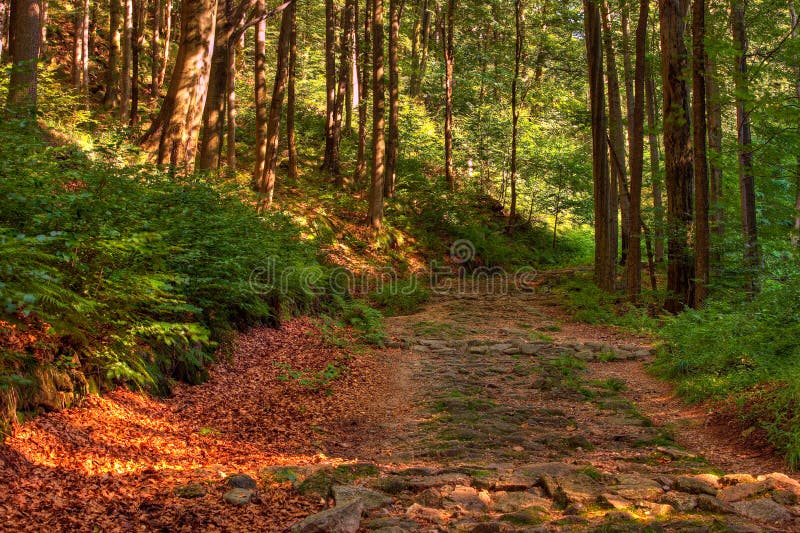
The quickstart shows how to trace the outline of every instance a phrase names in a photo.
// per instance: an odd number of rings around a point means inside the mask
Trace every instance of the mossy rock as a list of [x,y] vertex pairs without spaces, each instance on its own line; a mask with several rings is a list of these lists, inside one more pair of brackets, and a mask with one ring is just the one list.
[[360,479],[378,477],[380,472],[377,466],[371,463],[354,463],[356,464],[343,465],[333,468],[324,468],[307,477],[297,486],[297,490],[304,495],[313,495],[325,498],[329,495],[332,485],[346,485]]
[[513,513],[508,513],[501,516],[499,520],[516,526],[530,526],[539,525],[547,521],[548,517],[547,511],[539,507],[533,506],[535,507],[529,507]]

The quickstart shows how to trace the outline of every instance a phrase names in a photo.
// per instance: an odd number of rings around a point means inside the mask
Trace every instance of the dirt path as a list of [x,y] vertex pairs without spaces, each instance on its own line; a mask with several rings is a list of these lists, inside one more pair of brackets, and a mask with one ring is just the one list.
[[[439,296],[417,314],[387,320],[392,347],[371,352],[328,338],[309,320],[294,321],[279,331],[261,330],[242,336],[231,361],[215,368],[210,381],[198,387],[182,387],[166,402],[123,391],[89,399],[84,407],[42,416],[23,425],[0,451],[0,492],[10,496],[0,501],[0,530],[281,531],[295,524],[293,531],[477,531],[798,531],[800,483],[781,475],[757,476],[781,469],[778,460],[741,451],[725,432],[706,426],[703,411],[687,409],[670,396],[668,387],[644,373],[644,363],[651,358],[647,340],[570,322],[545,294]],[[321,378],[331,363],[344,374],[330,381]]]

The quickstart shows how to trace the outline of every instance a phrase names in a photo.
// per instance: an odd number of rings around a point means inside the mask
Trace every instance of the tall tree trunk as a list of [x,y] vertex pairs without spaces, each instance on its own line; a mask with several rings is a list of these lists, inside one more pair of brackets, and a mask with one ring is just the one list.
[[172,40],[172,0],[163,0],[163,17],[162,24],[164,29],[163,48],[163,52],[161,60],[159,64],[160,69],[158,75],[158,83],[159,87],[163,86],[166,75],[166,71],[169,61],[171,38]]
[[6,62],[7,50],[7,37],[9,25],[8,21],[9,13],[9,5],[4,1],[0,0],[0,64],[4,64]]
[[384,196],[388,198],[393,197],[395,192],[396,172],[399,153],[399,113],[400,109],[399,98],[399,45],[400,23],[400,11],[399,0],[390,0],[389,43],[389,116],[387,138],[386,166],[384,188]]
[[[706,64],[707,125],[708,135],[710,187],[710,203],[713,208],[713,219],[712,230],[718,237],[722,237],[724,230],[724,209],[722,205],[723,194],[722,183],[723,174],[722,163],[722,142],[723,138],[722,119],[722,107],[717,78],[718,74],[716,64],[707,55]],[[719,262],[721,258],[715,257],[715,261]]]
[[12,0],[11,9],[10,30],[12,34],[10,52],[12,59],[12,65],[8,88],[7,103],[8,107],[35,113],[37,102],[37,80],[39,53],[41,38],[41,7],[40,0]]
[[104,106],[108,108],[114,107],[117,103],[117,99],[119,94],[120,76],[119,63],[121,43],[121,38],[120,29],[122,9],[121,0],[109,0],[109,52],[106,75],[106,87],[104,97]]
[[133,0],[134,12],[133,28],[132,59],[131,98],[130,123],[132,126],[137,124],[139,120],[139,104],[140,58],[143,52],[144,38],[144,17],[146,9],[146,0]]
[[[220,157],[223,143],[225,116],[226,71],[227,65],[227,48],[225,44],[224,29],[220,27],[226,23],[218,19],[215,35],[215,46],[212,53],[209,78],[207,89],[207,95],[202,118],[202,132],[199,142],[199,153],[197,164],[199,170],[213,172],[220,168]],[[220,12],[219,17],[224,18],[224,14]]]
[[283,12],[276,53],[277,61],[275,77],[269,112],[267,134],[267,147],[264,173],[259,186],[260,206],[265,207],[270,207],[272,202],[276,178],[277,162],[279,147],[280,122],[284,96],[288,75],[288,67],[290,47],[290,40],[295,8],[295,4],[293,1]]
[[424,85],[430,47],[430,42],[432,31],[432,12],[427,7],[423,14],[422,37],[421,48],[419,54],[419,65],[416,82],[416,87],[413,94],[415,96],[419,96]]
[[214,42],[217,8],[217,0],[197,0],[193,2],[183,2],[181,7],[179,47],[168,90],[158,116],[143,139],[144,144],[154,143],[158,146],[157,163],[161,165],[168,164],[175,168],[185,172],[192,172],[196,149],[207,93],[211,58]]
[[131,88],[132,64],[133,32],[133,4],[134,0],[122,0],[123,24],[121,44],[122,50],[122,68],[120,85],[119,118],[121,122],[127,122],[130,112]]
[[76,0],[74,7],[74,34],[72,56],[72,66],[71,70],[72,82],[73,87],[80,90],[85,90],[88,86],[88,50],[89,16],[89,4],[88,0]]
[[660,168],[660,152],[657,132],[655,83],[654,74],[648,63],[647,70],[646,91],[649,153],[650,151],[650,167],[655,225],[654,237],[655,243],[654,260],[659,263],[664,261],[664,212],[662,187],[663,183]]
[[158,75],[160,70],[160,62],[162,59],[161,50],[162,12],[163,0],[153,0],[152,7],[152,30],[150,50],[151,54],[151,95],[153,98],[157,97],[160,91],[161,87],[159,83]]
[[332,175],[337,174],[334,158],[335,154],[336,88],[335,41],[336,17],[333,0],[325,0],[325,22],[326,26],[325,39],[326,110],[325,149],[324,158],[322,169]]
[[335,183],[337,188],[344,188],[344,177],[340,171],[340,147],[343,123],[343,112],[347,95],[348,78],[351,70],[351,49],[350,38],[352,34],[353,18],[353,0],[346,0],[342,16],[340,40],[340,57],[335,105],[334,140],[332,159],[333,163],[332,168],[335,172]]
[[40,0],[41,8],[40,20],[41,30],[40,52],[39,53],[40,59],[46,56],[47,50],[47,26],[49,19],[49,0]]
[[[800,153],[796,157],[795,180],[795,200],[794,231],[791,238],[794,246],[800,245]],[[795,91],[799,102],[800,100],[800,57],[795,53],[793,59],[795,66],[793,70],[795,86]],[[797,12],[794,5],[794,0],[791,0],[789,8],[792,27],[792,39],[798,40],[798,35],[797,26],[799,21]]]
[[625,87],[627,130],[628,137],[630,138],[632,134],[633,128],[632,124],[634,111],[634,78],[631,49],[630,44],[630,13],[629,0],[619,0],[619,5],[622,35],[623,73],[623,78]]
[[668,264],[667,283],[668,295],[665,306],[668,311],[677,313],[692,302],[694,280],[693,263],[689,247],[689,235],[692,229],[693,209],[692,194],[693,172],[691,141],[691,124],[689,110],[689,96],[686,81],[688,77],[688,54],[685,43],[684,27],[690,0],[661,0],[660,5],[660,18],[662,61],[664,92],[664,131],[665,177],[667,192]]
[[237,162],[236,155],[236,122],[237,105],[235,88],[236,74],[236,60],[238,43],[231,42],[227,48],[226,59],[226,125],[227,129],[226,136],[226,153],[227,173],[229,177],[234,177],[236,173]]
[[[82,35],[81,42],[82,47],[81,56],[81,90],[87,93],[89,82],[89,67],[90,33],[90,5],[89,0],[82,0],[82,12],[83,18],[81,26]],[[43,32],[43,42],[45,42],[45,34]],[[46,10],[45,15],[46,18]]]
[[369,59],[371,48],[371,23],[370,8],[373,0],[365,0],[363,38],[361,49],[361,81],[359,85],[359,124],[357,155],[356,165],[354,172],[353,181],[357,184],[363,183],[366,178],[367,170],[366,156],[367,134],[367,112],[370,74]]
[[383,199],[385,168],[385,93],[384,70],[384,38],[383,15],[383,0],[372,0],[372,37],[373,71],[372,69],[373,97],[372,175],[370,187],[368,220],[370,227],[377,231],[381,229],[383,217]]
[[518,99],[518,88],[524,43],[524,14],[522,0],[515,0],[514,4],[515,20],[515,35],[514,74],[512,80],[512,128],[510,174],[509,178],[510,182],[510,190],[511,196],[507,232],[511,232],[515,223],[517,207],[517,192],[516,188],[517,172],[517,158],[519,122],[520,113]]
[[731,24],[735,54],[735,65],[734,78],[737,125],[739,174],[742,228],[744,247],[744,264],[747,271],[747,290],[751,295],[758,291],[757,273],[760,264],[758,245],[755,197],[755,184],[753,166],[753,152],[751,134],[747,53],[748,46],[745,17],[746,0],[731,0]]
[[584,15],[590,94],[594,196],[595,254],[595,281],[600,288],[610,292],[615,289],[616,265],[616,248],[612,242],[613,229],[616,225],[616,207],[612,202],[612,186],[609,173],[608,160],[608,147],[606,139],[607,120],[605,110],[605,94],[603,74],[603,51],[600,10],[596,0],[583,0]]
[[707,137],[706,114],[706,69],[705,36],[706,0],[693,0],[692,11],[692,101],[693,123],[693,144],[695,208],[695,282],[693,308],[700,308],[708,295],[708,287],[710,280],[710,242],[709,219],[709,185],[706,141]]
[[409,86],[409,94],[416,97],[419,93],[419,77],[423,31],[423,22],[427,13],[427,0],[419,0],[412,30],[411,68]]
[[641,204],[644,158],[644,136],[645,92],[646,64],[649,9],[649,0],[640,0],[639,17],[636,30],[635,49],[635,70],[633,75],[634,85],[632,89],[633,103],[632,113],[629,117],[630,132],[629,141],[630,168],[631,172],[630,185],[630,215],[629,240],[626,268],[626,290],[628,297],[631,301],[636,301],[641,291]]
[[617,190],[616,194],[621,216],[621,263],[626,264],[627,250],[630,239],[630,231],[631,225],[626,163],[624,126],[622,116],[621,100],[618,74],[608,7],[608,0],[603,0],[601,7],[601,13],[603,21],[603,39],[605,51],[606,67],[606,77],[608,86],[609,134],[612,184],[616,184]]
[[289,39],[288,79],[287,88],[286,127],[288,155],[288,176],[292,181],[296,181],[298,177],[298,159],[296,141],[295,121],[296,107],[296,74],[297,52],[297,38],[296,5],[291,8],[291,27]]
[[456,187],[456,181],[454,169],[453,142],[453,102],[454,48],[454,22],[455,0],[447,0],[445,17],[442,23],[442,40],[445,69],[445,88],[446,92],[445,101],[444,150],[445,154],[445,172],[447,183],[453,191]]
[[[253,190],[257,190],[258,185],[264,173],[267,141],[267,122],[268,118],[267,103],[267,90],[265,52],[266,28],[267,24],[266,20],[260,19],[255,28],[254,59],[254,75],[255,81],[254,94],[255,116],[255,163],[252,178]],[[255,16],[260,18],[264,16],[265,10],[264,0],[257,0]]]

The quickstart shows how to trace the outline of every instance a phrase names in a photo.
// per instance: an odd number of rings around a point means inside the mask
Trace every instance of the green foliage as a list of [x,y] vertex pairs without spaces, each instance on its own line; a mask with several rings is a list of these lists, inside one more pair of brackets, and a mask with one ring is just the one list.
[[331,386],[333,381],[339,378],[343,375],[344,369],[338,366],[333,363],[329,363],[324,369],[315,372],[307,370],[299,370],[295,369],[289,364],[275,362],[272,364],[282,372],[276,378],[281,381],[293,381],[304,387],[316,392],[325,392],[327,395],[332,393]]
[[381,312],[373,308],[364,301],[357,299],[349,299],[337,294],[333,294],[329,314],[323,315],[322,327],[324,337],[333,345],[341,347],[350,344],[350,340],[342,337],[339,330],[343,328],[355,332],[357,340],[366,344],[378,346],[383,346],[386,336]]
[[430,290],[422,284],[420,280],[413,278],[409,280],[399,280],[384,284],[378,289],[370,293],[369,298],[370,302],[383,311],[383,314],[387,316],[407,315],[412,314],[417,311],[420,307],[430,299]]
[[[239,200],[237,189],[203,180],[180,180],[146,166],[118,166],[116,147],[95,145],[90,153],[70,144],[54,146],[28,125],[12,119],[0,123],[0,197],[5,205],[0,215],[0,300],[6,321],[33,315],[50,324],[66,352],[78,355],[85,373],[113,382],[123,382],[167,393],[170,378],[199,382],[220,340],[230,339],[229,330],[257,324],[278,322],[282,317],[317,307],[327,272],[317,264],[315,247],[300,240],[298,227],[284,214],[259,215]],[[21,368],[4,357],[3,367],[12,374]]]

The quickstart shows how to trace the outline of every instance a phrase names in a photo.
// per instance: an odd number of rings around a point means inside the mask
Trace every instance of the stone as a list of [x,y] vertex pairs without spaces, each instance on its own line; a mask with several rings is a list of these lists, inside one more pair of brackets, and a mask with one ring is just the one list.
[[190,484],[175,487],[174,494],[178,497],[187,499],[191,499],[201,497],[206,495],[207,491],[205,486],[199,483],[188,483]]
[[580,467],[566,463],[556,462],[542,463],[526,465],[521,467],[517,470],[518,474],[532,479],[534,484],[539,484],[544,475],[555,476],[562,476],[579,471]]
[[255,480],[251,477],[245,474],[234,474],[225,478],[225,483],[228,487],[233,488],[244,489],[248,490],[253,491],[257,489],[257,484]]
[[474,488],[467,486],[460,485],[455,487],[453,491],[446,497],[447,503],[454,504],[463,510],[476,512],[483,512],[487,510],[487,497],[482,498],[479,492]]
[[777,490],[772,493],[772,498],[775,502],[785,506],[793,506],[798,504],[798,494],[790,490]]
[[491,352],[499,354],[509,349],[515,348],[514,344],[508,343],[497,343],[499,344],[494,344],[489,347],[489,349]]
[[253,491],[241,488],[234,488],[224,493],[223,498],[226,503],[241,506],[248,505],[251,501],[253,495]]
[[291,533],[356,533],[358,532],[363,510],[363,505],[361,501],[355,501],[346,505],[335,507],[310,516],[290,528]]
[[503,526],[498,522],[486,522],[475,525],[471,530],[470,528],[470,533],[499,533],[503,531]]
[[728,474],[721,477],[719,481],[720,485],[725,486],[729,486],[738,484],[743,483],[753,483],[757,481],[756,478],[749,474]]
[[660,452],[666,455],[674,460],[689,459],[696,459],[697,455],[691,453],[677,448],[666,446],[659,446],[655,448]]
[[698,476],[678,476],[673,482],[672,489],[678,491],[693,494],[708,494],[714,496],[717,494],[717,486],[709,480]]
[[579,472],[575,472],[562,476],[556,476],[544,475],[542,478],[542,484],[548,496],[552,498],[555,502],[563,507],[573,503],[584,504],[594,502],[600,493],[600,487],[598,483],[588,476]]
[[477,345],[469,348],[469,353],[472,354],[485,354],[489,351],[489,347],[485,345]]
[[606,508],[620,510],[627,509],[633,507],[633,503],[632,502],[617,495],[608,493],[602,493],[597,499],[598,504]]
[[548,345],[536,343],[526,343],[519,346],[519,353],[524,355],[531,356],[537,355],[539,351],[546,347]]
[[649,358],[652,354],[651,350],[647,349],[643,349],[641,350],[637,350],[631,354],[635,357],[635,358],[641,360]]
[[542,524],[547,518],[547,513],[536,507],[531,507],[517,512],[504,514],[499,517],[499,520],[517,526],[530,526]]
[[720,514],[734,514],[736,511],[730,504],[715,497],[707,494],[701,494],[697,496],[697,509],[708,512]]
[[550,505],[550,501],[528,492],[495,492],[493,496],[492,510],[499,513],[514,513],[526,508],[535,506],[547,509]]
[[746,482],[726,487],[720,490],[716,496],[721,500],[727,502],[737,502],[759,496],[775,488],[775,484],[771,480],[767,479],[763,481]]
[[662,503],[670,505],[680,512],[687,513],[696,509],[697,505],[697,496],[679,492],[670,492],[659,498],[659,503]]
[[645,511],[646,515],[659,517],[668,515],[674,512],[675,508],[668,504],[658,503],[646,501],[636,502],[636,507]]
[[366,511],[385,507],[391,505],[395,501],[391,497],[379,492],[364,487],[345,485],[334,485],[331,490],[336,506],[345,505],[354,501],[361,501]]
[[635,501],[646,500],[657,500],[663,493],[661,485],[658,481],[648,478],[640,476],[623,474],[616,477],[618,484],[610,488],[612,492],[626,499]]
[[449,519],[450,515],[448,512],[440,509],[425,507],[415,503],[406,509],[406,516],[410,518],[422,520],[438,524],[443,524]]
[[759,522],[782,526],[787,524],[792,521],[793,515],[785,508],[769,498],[760,499],[733,503],[733,506],[738,513],[748,518]]

